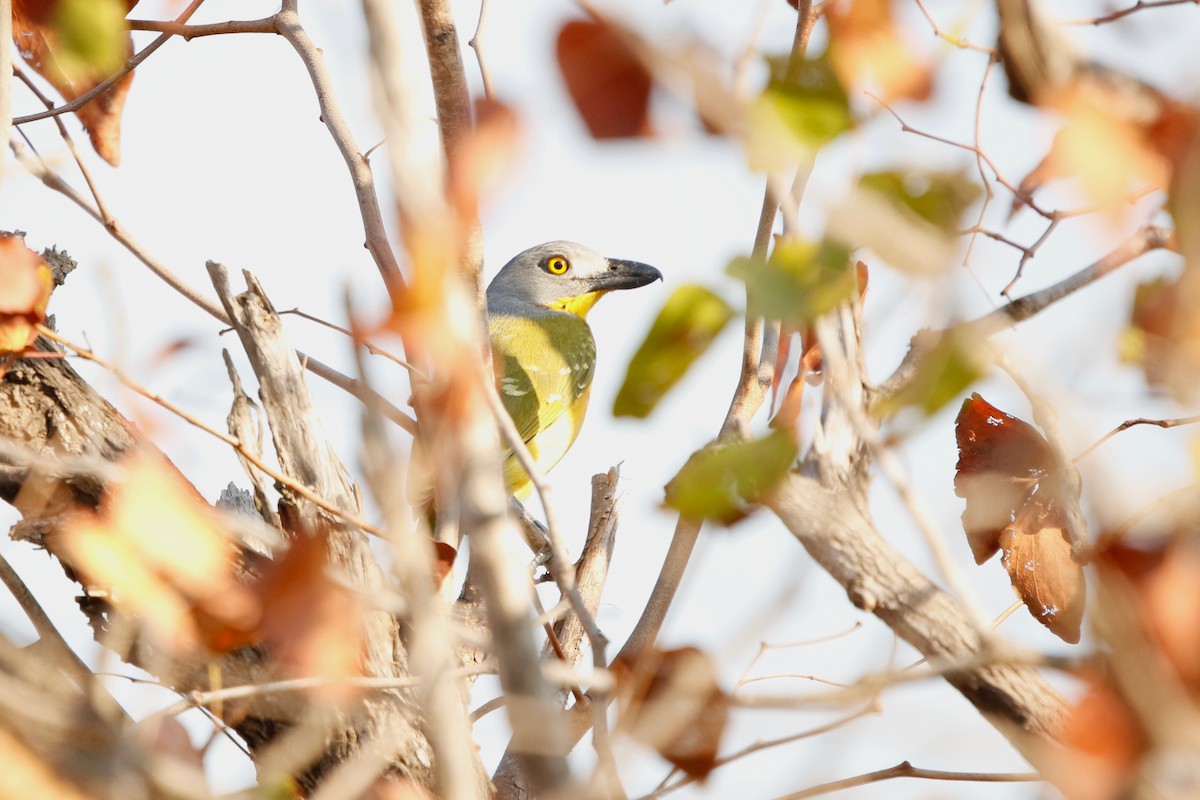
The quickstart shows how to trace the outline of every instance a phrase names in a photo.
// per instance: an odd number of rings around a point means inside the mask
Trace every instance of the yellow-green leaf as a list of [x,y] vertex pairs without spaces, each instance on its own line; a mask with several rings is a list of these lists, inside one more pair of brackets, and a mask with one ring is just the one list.
[[663,397],[686,373],[689,368],[708,348],[733,315],[733,311],[724,300],[703,286],[689,284],[678,287],[668,299],[652,325],[645,339],[631,360],[623,383],[614,402],[613,412],[615,416],[647,417]]
[[913,172],[905,173],[889,172],[868,173],[861,178],[860,184],[863,188],[875,191],[913,212],[918,216],[949,235],[958,231],[962,214],[978,197],[980,189],[964,172]]
[[128,28],[125,18],[128,8],[124,0],[57,0],[54,7],[52,22],[56,38],[55,57],[65,77],[70,80],[84,82],[106,77],[121,67],[127,56]]
[[940,337],[919,361],[911,379],[899,392],[876,401],[872,410],[877,416],[886,417],[893,415],[903,408],[912,406],[921,409],[925,415],[931,415],[958,396],[969,386],[985,374],[990,362],[990,353],[986,343],[972,336],[952,333]]
[[746,146],[751,168],[762,170],[771,170],[808,157],[811,153],[851,128],[854,123],[847,94],[827,60],[823,58],[803,62],[789,72],[783,60],[773,60],[772,77],[765,90],[750,108]]
[[712,520],[727,525],[735,523],[749,514],[765,495],[785,477],[795,460],[798,450],[790,431],[778,430],[762,438],[728,443],[714,442],[694,453],[666,487],[665,504],[687,516]]
[[850,249],[829,239],[817,244],[795,239],[780,240],[767,262],[750,258],[736,258],[728,267],[728,274],[747,282],[749,313],[783,321],[795,327],[800,327],[853,295],[856,287],[855,273],[850,262]]

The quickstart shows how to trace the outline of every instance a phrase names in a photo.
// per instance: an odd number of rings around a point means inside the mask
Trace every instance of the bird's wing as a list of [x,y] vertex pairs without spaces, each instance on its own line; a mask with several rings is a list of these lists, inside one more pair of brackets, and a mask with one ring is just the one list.
[[490,319],[490,328],[498,387],[502,400],[524,441],[529,444],[543,431],[554,425],[566,413],[578,414],[580,418],[572,420],[573,433],[577,432],[583,409],[578,408],[579,400],[586,402],[595,367],[595,343],[586,322],[571,314],[534,318],[499,316]]

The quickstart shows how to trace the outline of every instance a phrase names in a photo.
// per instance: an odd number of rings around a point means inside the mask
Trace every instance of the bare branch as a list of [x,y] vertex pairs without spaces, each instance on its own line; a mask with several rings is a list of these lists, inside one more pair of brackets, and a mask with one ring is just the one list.
[[1030,782],[1046,780],[1037,773],[996,773],[958,772],[935,770],[914,767],[906,761],[893,767],[812,787],[808,789],[776,798],[776,800],[800,800],[864,785],[897,778],[918,778],[930,780],[974,782]]

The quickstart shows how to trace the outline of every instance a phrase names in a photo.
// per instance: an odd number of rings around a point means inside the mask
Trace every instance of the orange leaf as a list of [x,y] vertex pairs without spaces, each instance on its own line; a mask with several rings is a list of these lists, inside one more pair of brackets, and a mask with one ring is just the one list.
[[233,625],[245,626],[254,616],[254,604],[247,590],[236,582],[233,572],[234,550],[214,513],[170,463],[150,452],[139,452],[126,462],[127,479],[113,488],[102,504],[98,514],[80,513],[64,526],[65,547],[73,566],[92,584],[111,588],[113,603],[141,618],[155,635],[174,648],[192,649],[205,642],[202,629]]
[[829,53],[833,68],[843,85],[852,86],[865,80],[870,82],[886,102],[896,98],[926,99],[932,91],[932,74],[915,49],[904,37],[893,20],[891,0],[843,0],[828,7],[826,15],[830,38]]
[[1046,506],[1044,500],[1036,499],[1026,505],[1012,526],[1006,529],[1000,537],[1000,545],[1003,551],[1002,560],[1018,596],[1036,619],[1065,641],[1075,644],[1079,641],[1086,594],[1083,568],[1071,558],[1071,543],[1062,526],[1060,513]]
[[1159,130],[1154,121],[1146,119],[1124,99],[1102,85],[1081,82],[1038,103],[1061,113],[1064,123],[1054,139],[1049,153],[1021,183],[1018,195],[1025,198],[1046,182],[1063,177],[1076,177],[1092,201],[1102,208],[1116,210],[1127,204],[1130,193],[1147,185],[1165,189],[1171,178],[1171,162],[1161,148],[1172,148],[1176,138],[1172,130]]
[[37,337],[35,326],[45,320],[45,312],[53,286],[52,272],[43,259],[27,247],[21,237],[13,235],[0,235],[0,356],[21,352]]
[[566,23],[560,30],[555,44],[559,68],[569,93],[590,134],[597,139],[652,136],[648,113],[652,78],[636,55],[612,27],[602,22],[577,20]]
[[1147,744],[1144,731],[1126,702],[1108,680],[1092,675],[1086,676],[1087,690],[1070,712],[1062,739],[1065,748],[1047,748],[1048,763],[1047,774],[1058,788],[1076,800],[1113,800],[1127,796],[1139,762]]
[[[335,581],[329,574],[328,536],[323,535],[298,536],[287,551],[272,562],[254,588],[262,607],[262,619],[259,632],[274,659],[288,668],[295,675],[335,678],[362,674],[363,608],[360,598],[347,587]],[[354,691],[334,684],[322,688],[319,693],[333,700],[341,699]]]
[[718,747],[728,719],[730,700],[717,684],[715,667],[709,657],[698,649],[686,647],[672,650],[652,650],[615,665],[619,689],[618,699],[621,728],[634,738],[658,751],[661,756],[691,776],[703,780],[715,766]]
[[476,214],[481,196],[494,186],[511,165],[517,147],[519,131],[518,119],[512,110],[500,102],[484,98],[475,102],[475,126],[471,132],[456,142],[455,158],[451,160],[450,194],[460,218],[467,219]]

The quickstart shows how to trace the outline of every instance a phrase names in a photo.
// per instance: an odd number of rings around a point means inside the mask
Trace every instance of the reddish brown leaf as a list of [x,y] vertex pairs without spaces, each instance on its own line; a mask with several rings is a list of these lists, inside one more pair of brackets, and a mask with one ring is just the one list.
[[955,483],[955,494],[967,500],[962,520],[976,563],[981,565],[999,550],[1001,535],[1012,523],[1038,486],[1054,469],[1054,458],[1045,440],[1032,426],[992,406],[975,392],[963,404],[956,421],[956,436],[959,453]]
[[434,578],[435,586],[440,588],[448,575],[452,572],[457,555],[457,550],[448,543],[440,541],[434,542],[436,556],[434,566]]
[[1127,796],[1139,762],[1147,744],[1144,730],[1124,699],[1108,680],[1093,675],[1086,677],[1087,691],[1071,710],[1062,739],[1063,747],[1047,748],[1047,775],[1066,796],[1079,800],[1114,800]]
[[651,76],[625,41],[610,25],[597,21],[576,20],[566,23],[560,30],[557,38],[556,53],[560,70],[569,93],[590,134],[597,139],[640,137],[652,135],[648,114],[652,83]]
[[619,687],[618,702],[620,727],[634,738],[658,751],[661,756],[691,776],[704,780],[714,767],[721,738],[728,719],[730,700],[717,684],[715,668],[709,657],[697,649],[686,647],[667,651],[653,650],[614,665]]
[[1032,426],[995,408],[976,393],[964,402],[955,424],[959,453],[955,485],[956,494],[967,499],[962,521],[976,562],[981,564],[1002,548],[1004,553],[1002,561],[1018,596],[1036,619],[1065,641],[1076,643],[1079,638],[1085,599],[1085,581],[1082,567],[1072,559],[1072,544],[1066,533],[1066,508],[1073,500],[1047,442]]
[[1003,551],[1002,562],[1008,573],[1018,596],[1036,619],[1065,641],[1075,644],[1079,641],[1086,594],[1083,568],[1071,558],[1071,543],[1063,528],[1062,516],[1058,511],[1047,507],[1046,502],[1038,498],[1027,504],[1012,526],[1005,529],[1000,538],[1000,546]]

